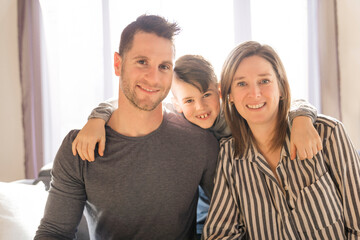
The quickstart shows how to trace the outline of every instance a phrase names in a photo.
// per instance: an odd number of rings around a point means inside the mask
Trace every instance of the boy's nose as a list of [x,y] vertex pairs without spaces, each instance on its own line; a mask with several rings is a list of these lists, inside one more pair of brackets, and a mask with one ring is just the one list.
[[201,110],[204,109],[206,104],[202,101],[198,101],[196,104],[196,108],[197,110]]

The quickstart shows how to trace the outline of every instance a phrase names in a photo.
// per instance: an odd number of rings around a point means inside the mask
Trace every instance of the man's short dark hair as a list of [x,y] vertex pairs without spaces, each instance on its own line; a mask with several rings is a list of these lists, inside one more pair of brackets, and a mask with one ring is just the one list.
[[184,55],[178,59],[175,63],[175,69],[174,67],[175,77],[179,80],[188,83],[199,89],[199,91],[203,93],[208,90],[210,84],[214,84],[217,85],[217,78],[211,63],[199,55]]
[[128,25],[123,31],[121,35],[120,43],[119,48],[119,55],[124,58],[125,53],[131,49],[134,37],[135,34],[141,31],[148,33],[153,33],[160,37],[167,39],[173,42],[173,36],[179,33],[180,29],[176,23],[171,23],[162,17],[155,15],[141,15],[133,22]]

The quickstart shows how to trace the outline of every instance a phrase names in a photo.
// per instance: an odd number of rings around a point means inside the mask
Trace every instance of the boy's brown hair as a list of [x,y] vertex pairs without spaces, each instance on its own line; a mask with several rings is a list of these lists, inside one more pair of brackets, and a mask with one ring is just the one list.
[[207,91],[211,83],[217,85],[217,78],[212,65],[205,59],[201,56],[197,55],[184,55],[178,59],[175,63],[174,73],[176,78],[181,81],[188,83],[199,89],[199,91],[203,93]]

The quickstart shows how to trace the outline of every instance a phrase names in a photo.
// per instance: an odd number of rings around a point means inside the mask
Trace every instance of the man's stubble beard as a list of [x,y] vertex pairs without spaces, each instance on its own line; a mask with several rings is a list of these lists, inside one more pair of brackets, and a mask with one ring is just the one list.
[[[129,100],[132,105],[141,110],[146,111],[153,111],[166,97],[170,89],[170,87],[165,93],[164,91],[164,95],[151,104],[142,104],[140,100],[137,97],[136,92],[135,94],[135,89],[131,89],[129,82],[126,77],[123,77],[120,79],[121,83],[120,82],[121,89],[126,98]],[[122,76],[125,76],[124,72],[123,74],[122,72]]]

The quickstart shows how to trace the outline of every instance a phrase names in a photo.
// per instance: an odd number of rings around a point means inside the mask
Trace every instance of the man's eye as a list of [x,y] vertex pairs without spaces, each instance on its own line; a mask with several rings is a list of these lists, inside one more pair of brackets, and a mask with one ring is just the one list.
[[262,84],[266,84],[270,82],[270,80],[266,79],[264,79],[259,82]]
[[168,70],[171,68],[167,65],[160,65],[159,68],[163,70]]
[[144,65],[146,64],[146,61],[144,60],[138,60],[138,63]]

